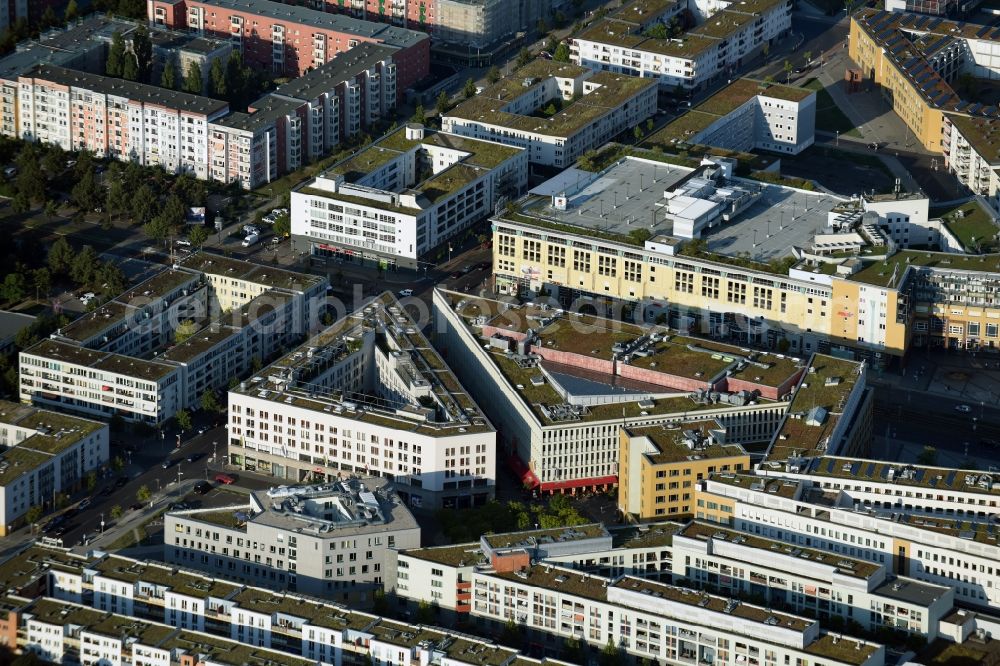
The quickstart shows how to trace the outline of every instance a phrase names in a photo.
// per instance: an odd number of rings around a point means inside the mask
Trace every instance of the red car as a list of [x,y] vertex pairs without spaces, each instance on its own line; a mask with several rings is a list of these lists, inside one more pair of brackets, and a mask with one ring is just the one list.
[[222,484],[229,485],[234,483],[236,479],[232,476],[224,473],[219,473],[213,478],[218,482]]

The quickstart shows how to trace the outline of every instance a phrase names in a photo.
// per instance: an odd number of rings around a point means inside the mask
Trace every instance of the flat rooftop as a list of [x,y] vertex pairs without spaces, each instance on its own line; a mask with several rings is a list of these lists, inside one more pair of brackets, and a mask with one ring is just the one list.
[[199,330],[182,342],[175,344],[160,354],[159,359],[181,363],[189,363],[201,355],[213,349],[218,345],[231,338],[240,334],[240,330],[233,327],[213,323]]
[[[528,199],[517,213],[503,215],[517,222],[638,245],[630,236],[639,229],[655,236],[672,234],[672,223],[666,219],[665,191],[671,191],[702,170],[627,157],[597,175],[576,169],[570,170],[533,189],[536,196]],[[765,185],[736,178],[734,184],[746,182],[762,192],[760,198],[733,220],[701,232],[708,251],[724,256],[747,256],[762,262],[791,255],[793,247],[810,247],[813,237],[827,226],[827,213],[845,202],[842,198],[823,193],[810,193],[777,185]],[[567,194],[568,204],[565,210],[556,210],[552,204],[552,194]]]
[[574,38],[581,40],[624,47],[629,49],[680,58],[694,58],[708,49],[718,47],[719,39],[692,31],[673,39],[661,39],[646,37],[637,30],[637,25],[630,20],[617,20],[613,18],[607,18],[592,24]]
[[630,438],[647,437],[657,450],[643,454],[654,465],[663,465],[694,460],[731,458],[738,459],[746,459],[745,464],[749,468],[749,455],[740,444],[715,444],[693,448],[686,446],[684,432],[694,430],[706,435],[709,430],[724,430],[717,420],[711,419],[683,423],[672,428],[662,425],[643,427],[628,427]]
[[674,535],[683,528],[683,524],[670,522],[653,523],[611,529],[614,548],[629,549],[654,548],[671,547]]
[[22,313],[7,311],[0,311],[0,342],[11,339],[21,330],[29,326],[34,323],[36,317]]
[[846,479],[856,482],[870,482],[892,484],[902,487],[911,487],[989,495],[1000,495],[1000,485],[991,473],[974,470],[966,470],[908,464],[902,464],[854,458],[825,456],[811,459],[800,473],[813,476],[826,477],[833,479]]
[[591,539],[611,537],[609,533],[602,523],[594,523],[569,527],[521,531],[517,532],[498,534],[487,534],[482,537],[490,547],[496,550],[541,545],[579,541]]
[[25,586],[54,569],[65,571],[73,571],[81,574],[88,560],[74,555],[67,550],[57,549],[36,545],[32,545],[16,554],[0,564],[0,589],[15,593]]
[[814,354],[807,372],[802,376],[782,425],[766,455],[766,459],[773,461],[786,460],[791,457],[811,457],[826,451],[828,441],[844,411],[844,407],[848,397],[857,384],[861,363],[819,354]]
[[322,282],[325,278],[315,275],[290,271],[270,266],[266,266],[203,251],[199,251],[184,258],[180,262],[183,267],[206,274],[244,280],[268,287],[294,290],[307,288]]
[[626,576],[613,583],[612,587],[704,609],[722,616],[726,615],[757,623],[777,626],[797,632],[804,632],[817,621],[814,620],[740,602],[732,606],[729,598],[708,594],[704,592],[687,588],[678,587],[656,581]]
[[156,86],[99,75],[53,65],[40,64],[21,76],[37,81],[46,82],[58,85],[90,90],[98,93],[127,98],[193,115],[212,117],[228,112],[229,107],[227,102],[175,90],[169,90]]
[[866,263],[865,267],[848,277],[849,280],[882,287],[899,288],[903,285],[904,276],[909,268],[916,270],[932,270],[944,272],[953,271],[966,271],[1000,273],[1000,254],[970,255],[912,250],[903,250],[885,258]]
[[[683,528],[677,535],[701,541],[714,540],[728,542],[754,549],[829,566],[842,575],[866,580],[880,571],[882,567],[864,560],[843,556],[836,553],[800,547],[738,531],[725,528],[716,523],[692,522]],[[794,570],[795,565],[790,563],[788,569]]]
[[292,666],[314,666],[316,661],[297,657],[285,651],[276,651],[214,636],[205,633],[181,630],[157,646],[172,653],[179,652],[195,656],[197,663],[210,663],[228,666],[273,666],[277,664]]
[[30,407],[27,413],[21,409],[8,406],[15,404],[0,400],[0,421],[35,431],[32,435],[20,442],[18,446],[49,454],[57,454],[69,448],[82,439],[107,426],[103,423],[44,409]]
[[409,47],[427,38],[427,34],[383,23],[367,21],[347,16],[269,0],[199,0],[199,4],[209,7],[220,7],[243,15],[254,15],[284,23],[297,23],[309,27],[341,32],[347,35],[374,41],[401,48]]
[[726,485],[769,494],[786,499],[797,499],[799,495],[800,482],[789,480],[775,479],[753,475],[716,472],[710,476],[711,481]]
[[[349,419],[435,436],[452,436],[462,432],[483,432],[492,430],[492,426],[467,391],[461,386],[451,370],[390,292],[383,292],[380,296],[326,329],[276,361],[233,391],[261,399],[334,415],[338,418]],[[396,372],[406,376],[405,381],[425,381],[437,407],[432,416],[424,413],[420,404],[401,403],[390,405],[369,395],[350,392],[336,385],[320,391],[311,383],[311,379],[347,357],[362,352],[367,337],[386,354],[396,359]]]
[[[648,89],[658,85],[656,80],[606,72],[591,73],[590,69],[572,64],[536,59],[511,75],[486,88],[483,92],[461,103],[445,116],[549,136],[566,137],[571,136],[616,109],[622,104]],[[554,78],[579,79],[583,77],[587,83],[597,84],[601,87],[572,101],[565,101],[562,109],[550,117],[539,117],[511,112],[505,109],[516,99],[531,94]],[[544,107],[555,98],[554,94],[540,105]],[[534,81],[526,87],[526,81]]]
[[471,566],[479,562],[483,559],[480,542],[446,546],[421,548],[402,551],[405,555],[413,558],[455,567],[466,566]]
[[881,585],[874,589],[873,593],[899,601],[926,607],[931,605],[948,593],[949,588],[920,581],[910,578],[897,577],[892,579],[888,579]]
[[245,588],[230,598],[240,608],[258,613],[270,615],[281,613],[302,619],[316,626],[337,629],[361,631],[370,627],[380,619],[375,616],[360,613],[332,604],[258,588]]
[[227,598],[240,589],[240,586],[206,576],[204,577],[168,566],[131,560],[111,555],[96,562],[89,563],[86,568],[94,571],[104,577],[132,584],[143,582],[168,588],[175,593],[202,599],[210,597],[221,599]]

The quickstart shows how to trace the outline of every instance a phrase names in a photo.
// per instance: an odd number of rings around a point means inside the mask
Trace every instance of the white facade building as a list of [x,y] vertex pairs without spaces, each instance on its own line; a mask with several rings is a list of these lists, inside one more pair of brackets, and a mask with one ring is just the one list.
[[494,212],[498,200],[518,198],[527,184],[527,153],[492,142],[474,140],[426,130],[420,125],[409,125],[386,136],[291,193],[292,242],[296,248],[321,256],[361,257],[392,265],[415,267],[428,251],[448,241]]
[[675,38],[663,39],[646,37],[641,23],[614,16],[598,22],[572,39],[571,58],[574,63],[597,70],[653,79],[663,88],[672,90],[678,86],[688,90],[699,90],[715,79],[732,75],[741,68],[744,62],[791,28],[791,3],[786,0],[757,0],[738,2],[720,0],[700,1],[687,4],[700,23],[697,27]]
[[415,507],[457,507],[483,504],[494,495],[496,460],[496,432],[438,355],[390,294],[384,294],[369,305],[333,325],[229,393],[229,460],[231,465],[296,483],[334,480],[345,474],[373,475],[391,479],[404,502]]
[[446,113],[442,118],[442,131],[469,137],[496,142],[524,149],[532,164],[567,168],[586,152],[603,146],[619,134],[643,122],[656,113],[657,91],[653,82],[630,76],[605,72],[596,73],[585,67],[539,59],[532,62]]
[[109,428],[106,424],[5,401],[0,401],[0,536],[7,535],[32,506],[51,507],[57,495],[72,492],[81,487],[88,473],[97,470],[108,463],[109,455]]
[[[327,281],[323,278],[198,252],[85,315],[19,354],[21,400],[106,418],[114,416],[155,424],[163,423],[181,409],[198,407],[203,392],[224,389],[232,378],[247,374],[255,358],[264,361],[317,327]],[[178,342],[177,331],[188,328],[190,334]]]
[[164,552],[166,561],[246,583],[346,601],[350,599],[370,602],[373,590],[381,588],[386,578],[386,557],[392,549],[420,546],[420,527],[384,479],[349,479],[317,486],[285,486],[252,493],[248,505],[171,512],[166,515]]

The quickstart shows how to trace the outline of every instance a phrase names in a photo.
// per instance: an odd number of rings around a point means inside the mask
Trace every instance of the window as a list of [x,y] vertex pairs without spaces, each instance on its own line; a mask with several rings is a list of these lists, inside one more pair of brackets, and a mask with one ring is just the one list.
[[506,256],[511,257],[515,256],[515,239],[513,236],[501,235],[499,237],[499,254],[502,256]]
[[541,258],[541,241],[525,240],[522,256],[524,260],[540,262]]
[[578,250],[573,250],[573,268],[578,271],[589,272],[591,271],[591,256],[589,252]]
[[550,267],[565,267],[565,263],[566,251],[564,247],[549,245],[548,250],[548,263]]
[[758,308],[771,310],[772,306],[772,290],[767,288],[754,286],[754,300],[753,305]]
[[624,276],[625,280],[633,282],[641,282],[642,270],[642,262],[625,260],[624,263]]
[[617,277],[617,258],[603,256],[599,256],[598,259],[599,275],[613,277]]
[[685,271],[677,271],[675,274],[675,290],[681,293],[693,293],[694,287],[693,274]]
[[746,284],[732,281],[727,281],[727,301],[731,303],[742,304],[746,304]]
[[702,296],[707,298],[718,299],[719,295],[719,278],[716,277],[702,276]]

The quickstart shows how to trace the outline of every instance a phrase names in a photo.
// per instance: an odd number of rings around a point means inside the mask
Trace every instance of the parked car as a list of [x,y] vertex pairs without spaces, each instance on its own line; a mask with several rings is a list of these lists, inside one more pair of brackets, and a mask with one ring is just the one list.
[[231,485],[236,481],[235,477],[228,474],[223,473],[219,473],[214,477],[215,481],[225,485]]
[[106,497],[111,495],[114,491],[114,486],[110,485],[103,488],[100,492],[100,496]]
[[242,242],[242,247],[250,247],[256,244],[260,239],[259,234],[255,233],[250,233]]
[[137,502],[130,505],[129,509],[133,511],[140,510],[144,507],[144,504]]
[[175,465],[178,461],[173,459],[167,459],[162,463],[161,467],[164,469],[168,469]]
[[194,453],[188,456],[187,455],[186,461],[189,463],[193,463],[195,462],[202,457],[203,454],[199,453]]
[[86,498],[81,500],[77,506],[77,510],[83,510],[90,506],[92,502],[91,498]]
[[411,289],[403,289],[398,292],[400,297],[411,297],[413,294],[413,290]]
[[189,247],[192,245],[191,241],[190,241],[186,239],[180,239],[176,241],[176,245],[180,246]]
[[211,483],[207,481],[199,481],[194,488],[195,492],[201,495],[204,495],[211,491],[212,487]]
[[966,404],[960,404],[955,406],[955,410],[961,413],[971,413],[971,407]]

